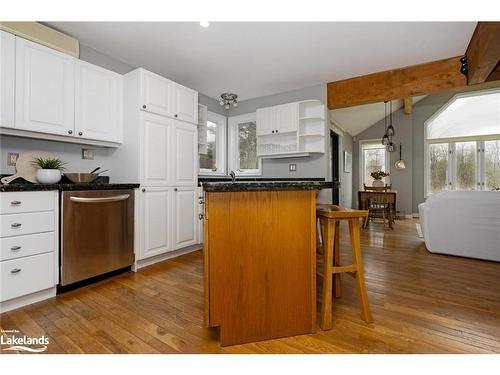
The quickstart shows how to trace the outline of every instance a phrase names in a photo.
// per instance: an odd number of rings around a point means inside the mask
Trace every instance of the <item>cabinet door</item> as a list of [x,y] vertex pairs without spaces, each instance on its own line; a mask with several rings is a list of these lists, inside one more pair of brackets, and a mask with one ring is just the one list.
[[257,135],[262,135],[271,134],[277,129],[276,122],[276,111],[274,107],[265,108],[257,109],[256,114],[257,112],[257,121],[256,125],[257,129]]
[[183,86],[175,84],[173,90],[173,108],[174,118],[185,121],[197,124],[198,120],[198,93],[193,90]]
[[194,187],[180,187],[174,188],[174,226],[174,248],[177,249],[195,244],[197,241],[198,221],[197,212],[197,188],[193,186]]
[[195,125],[174,121],[174,128],[173,143],[175,172],[174,185],[189,185],[193,186],[197,184],[198,165],[197,142],[197,126]]
[[122,76],[118,74],[86,62],[81,61],[77,61],[76,66],[75,97],[75,136],[83,138],[116,142],[121,142],[123,125],[122,118],[123,87]]
[[275,107],[276,109],[276,115],[277,125],[276,130],[280,133],[289,132],[293,132],[297,131],[298,125],[298,103],[291,103],[290,104],[280,105]]
[[170,145],[172,130],[172,120],[160,116],[147,114],[143,119],[142,124],[142,135],[141,150],[140,154],[142,159],[141,164],[141,184],[146,185],[171,185],[173,172],[171,171],[172,157],[172,153]]
[[16,37],[16,128],[38,132],[62,135],[74,134],[74,103],[75,99],[74,84],[75,78],[74,73],[75,59],[70,56],[35,43]]
[[142,100],[141,109],[145,111],[165,116],[171,116],[172,114],[171,104],[172,88],[172,83],[165,78],[150,72],[142,71],[141,76],[141,96]]
[[14,127],[14,117],[15,77],[15,36],[9,33],[0,31],[0,127]]
[[142,219],[140,223],[141,243],[140,259],[142,259],[165,253],[173,249],[171,236],[172,232],[171,220],[173,211],[172,202],[172,188],[145,187],[141,192],[141,201]]

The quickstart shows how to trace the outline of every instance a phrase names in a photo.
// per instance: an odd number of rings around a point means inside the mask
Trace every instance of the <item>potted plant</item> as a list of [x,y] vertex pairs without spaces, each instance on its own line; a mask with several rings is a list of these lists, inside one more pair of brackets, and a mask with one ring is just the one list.
[[61,179],[61,172],[64,168],[65,162],[58,158],[39,158],[41,157],[33,159],[32,163],[38,168],[36,172],[36,178],[39,183],[46,184],[53,184],[59,182]]
[[377,187],[383,187],[384,185],[384,181],[382,181],[382,179],[390,175],[390,173],[382,171],[375,171],[370,174],[373,179],[374,177],[374,180],[372,186]]

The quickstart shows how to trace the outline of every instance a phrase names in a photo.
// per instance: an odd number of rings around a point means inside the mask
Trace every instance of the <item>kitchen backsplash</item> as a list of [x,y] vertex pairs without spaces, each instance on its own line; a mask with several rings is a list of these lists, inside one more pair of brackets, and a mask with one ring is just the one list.
[[[47,151],[62,159],[67,163],[66,167],[66,171],[71,172],[89,172],[99,165],[103,169],[111,169],[109,158],[110,149],[93,146],[85,146],[77,144],[32,139],[26,138],[0,135],[0,174],[15,174],[15,166],[7,166],[7,153],[11,152],[20,154],[25,151],[32,150],[38,150]],[[88,160],[82,159],[82,148],[89,148],[94,150],[94,160]]]

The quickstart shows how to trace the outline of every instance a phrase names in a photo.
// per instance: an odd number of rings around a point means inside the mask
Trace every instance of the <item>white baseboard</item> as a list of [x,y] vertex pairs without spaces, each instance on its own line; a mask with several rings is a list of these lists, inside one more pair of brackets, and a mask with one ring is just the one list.
[[9,300],[0,303],[0,313],[4,313],[28,305],[45,300],[56,296],[56,287],[51,288],[47,289],[41,291]]
[[203,244],[197,244],[188,247],[173,251],[167,253],[136,261],[132,267],[132,271],[136,272],[140,269],[156,263],[164,261],[170,259],[192,252],[203,249]]

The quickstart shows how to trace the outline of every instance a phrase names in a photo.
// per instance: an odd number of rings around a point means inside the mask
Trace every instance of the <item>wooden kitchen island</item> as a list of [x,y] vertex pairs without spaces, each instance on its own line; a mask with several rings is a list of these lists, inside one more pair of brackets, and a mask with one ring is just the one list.
[[318,189],[334,187],[333,183],[313,181],[295,181],[259,182],[215,182],[203,183],[205,204],[204,225],[204,273],[205,295],[205,322],[208,327],[220,327],[220,341],[223,346],[311,333],[316,330],[316,254],[316,193]]

